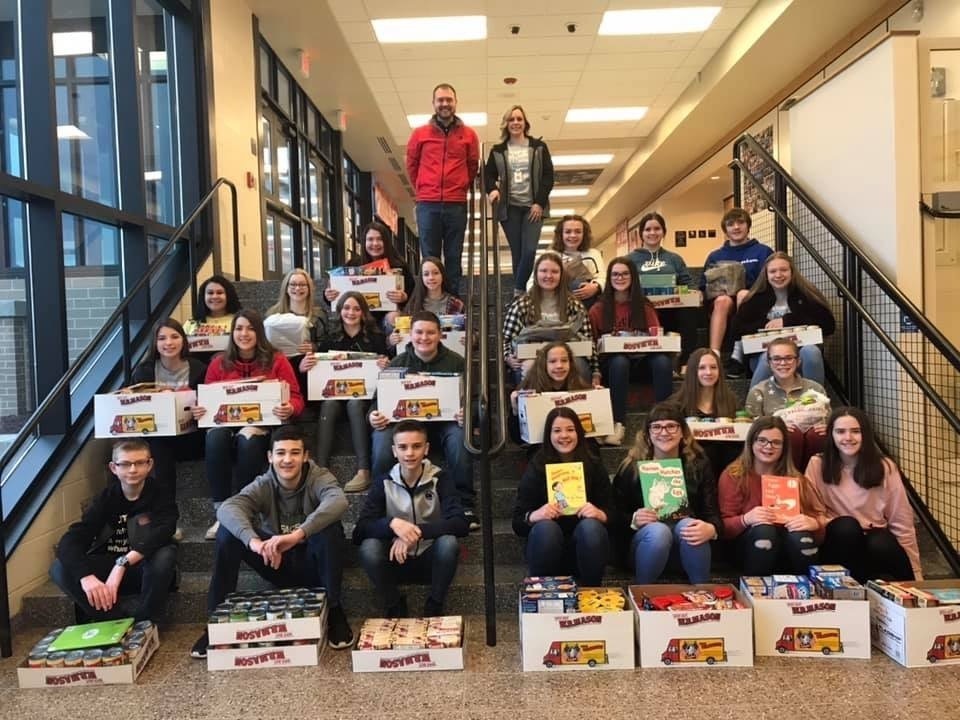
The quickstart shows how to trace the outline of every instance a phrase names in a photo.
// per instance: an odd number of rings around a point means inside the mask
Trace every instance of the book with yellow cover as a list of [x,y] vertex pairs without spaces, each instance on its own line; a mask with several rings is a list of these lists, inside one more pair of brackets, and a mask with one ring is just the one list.
[[568,463],[546,464],[546,485],[548,502],[557,503],[564,515],[575,515],[582,506],[587,502],[583,462],[572,462]]

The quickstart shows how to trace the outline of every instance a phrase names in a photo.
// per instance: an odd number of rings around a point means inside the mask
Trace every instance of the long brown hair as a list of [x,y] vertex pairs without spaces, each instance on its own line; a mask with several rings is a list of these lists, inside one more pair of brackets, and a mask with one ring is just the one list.
[[239,355],[239,351],[234,341],[233,334],[238,320],[242,318],[249,322],[256,336],[257,340],[254,352],[254,363],[265,370],[271,370],[276,350],[267,339],[262,319],[259,313],[253,309],[243,308],[236,313],[231,324],[230,334],[227,348],[223,354],[222,366],[226,370],[232,370],[236,362],[243,362]]
[[424,303],[428,296],[428,292],[423,283],[422,277],[423,267],[427,262],[434,264],[440,272],[442,280],[441,287],[441,294],[456,296],[448,284],[448,276],[445,268],[441,260],[434,256],[428,256],[423,258],[419,272],[416,277],[414,288],[404,308],[404,314],[412,315],[413,313],[424,309]]
[[642,428],[637,434],[633,445],[629,450],[620,467],[621,471],[630,467],[639,460],[649,460],[654,458],[654,448],[650,438],[650,425],[655,422],[665,420],[678,422],[682,433],[679,449],[680,457],[688,464],[693,462],[704,454],[702,448],[695,439],[686,422],[683,410],[678,404],[666,400],[656,405],[648,412]]
[[597,330],[601,334],[607,334],[613,331],[615,324],[616,310],[615,291],[612,284],[612,273],[614,265],[623,265],[629,269],[630,277],[629,299],[630,311],[630,330],[647,330],[649,326],[646,321],[646,308],[652,305],[643,290],[636,267],[627,257],[619,256],[612,259],[607,267],[606,282],[599,299],[601,306],[601,327]]
[[776,251],[767,258],[754,284],[740,305],[758,294],[766,293],[771,289],[767,276],[767,265],[774,260],[782,260],[788,263],[791,273],[791,278],[787,288],[787,292],[796,292],[810,300],[817,302],[825,307],[829,307],[827,300],[819,290],[799,273],[791,256],[781,251]]
[[697,415],[701,387],[698,378],[698,367],[703,356],[710,354],[715,358],[718,366],[718,379],[714,389],[713,409],[716,417],[733,417],[738,407],[737,399],[727,385],[720,359],[714,351],[708,348],[698,348],[691,353],[686,366],[686,373],[681,387],[669,400],[678,403],[688,416]]
[[569,300],[574,297],[568,288],[569,284],[561,255],[552,251],[546,251],[536,258],[533,270],[534,283],[528,293],[531,301],[526,320],[527,324],[537,323],[541,318],[541,311],[543,296],[543,292],[537,281],[537,271],[542,262],[549,261],[559,266],[560,270],[559,284],[555,292],[559,295],[557,306],[563,320]]
[[359,305],[361,312],[361,336],[366,340],[370,340],[374,335],[383,334],[376,319],[373,316],[364,295],[356,291],[348,291],[341,294],[337,299],[336,312],[337,317],[334,327],[338,329],[340,338],[346,337],[346,332],[343,323],[341,312],[344,304],[349,299],[355,300]]
[[292,313],[288,291],[290,282],[294,276],[301,275],[304,277],[308,287],[308,296],[306,300],[308,324],[311,328],[313,326],[315,287],[314,281],[307,272],[307,271],[301,268],[294,268],[286,273],[281,281],[278,300],[275,304],[269,307],[266,313],[267,316],[278,314]]
[[574,214],[572,215],[566,215],[554,226],[554,237],[550,249],[554,251],[562,254],[565,250],[562,237],[564,224],[571,221],[577,221],[581,223],[583,228],[582,240],[577,250],[580,252],[584,252],[590,249],[592,242],[592,231],[589,222],[581,215]]
[[172,329],[181,336],[182,346],[178,356],[182,359],[187,359],[189,356],[189,349],[187,340],[187,336],[181,323],[172,317],[168,317],[154,325],[153,338],[153,342],[148,353],[147,358],[148,362],[155,362],[161,358],[157,349],[157,338],[160,331],[164,328]]
[[896,465],[893,460],[884,454],[877,445],[872,427],[866,414],[857,407],[840,407],[833,410],[827,424],[827,439],[822,456],[823,469],[822,473],[824,484],[839,484],[843,463],[833,437],[834,424],[843,417],[851,417],[859,423],[861,434],[861,443],[856,462],[852,472],[853,478],[857,485],[865,489],[869,489],[882,486],[888,463]]
[[562,348],[566,351],[569,362],[568,374],[564,386],[560,391],[584,390],[592,388],[591,384],[583,380],[576,368],[574,355],[569,345],[561,341],[553,341],[538,349],[533,366],[524,378],[519,389],[524,390],[534,390],[538,392],[555,391],[552,380],[547,371],[547,360],[549,352],[556,348]]

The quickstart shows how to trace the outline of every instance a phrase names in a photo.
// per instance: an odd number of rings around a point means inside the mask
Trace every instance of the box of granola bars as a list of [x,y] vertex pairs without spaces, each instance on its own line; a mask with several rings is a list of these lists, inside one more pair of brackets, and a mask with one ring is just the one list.
[[353,672],[403,672],[421,670],[462,670],[464,666],[464,625],[462,616],[441,616],[426,618],[385,619],[374,618],[366,620],[360,630],[355,648],[352,652]]

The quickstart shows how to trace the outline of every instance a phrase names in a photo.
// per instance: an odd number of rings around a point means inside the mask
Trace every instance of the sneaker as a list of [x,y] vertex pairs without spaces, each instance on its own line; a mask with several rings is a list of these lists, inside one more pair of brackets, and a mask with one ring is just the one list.
[[371,479],[370,470],[366,469],[358,469],[355,475],[344,487],[344,492],[355,493],[366,491],[371,486]]
[[423,614],[423,618],[440,617],[444,616],[444,612],[443,605],[435,601],[432,597],[428,596],[425,602]]
[[481,525],[478,517],[474,510],[465,510],[464,513],[468,523],[468,527],[469,531],[475,531],[480,529]]
[[353,633],[344,612],[340,605],[330,607],[328,612],[327,629],[327,635],[328,645],[334,649],[344,649],[352,646],[354,639]]
[[616,446],[621,446],[625,433],[625,426],[621,423],[617,422],[615,424],[613,433],[603,438],[603,442],[605,445]]
[[172,537],[173,541],[178,543],[182,542],[183,538],[183,532],[181,528],[177,526],[174,533]]
[[725,366],[725,376],[729,379],[739,379],[745,377],[746,372],[742,363],[730,357]]
[[191,658],[202,659],[207,658],[207,652],[209,644],[209,636],[206,630],[202,634],[194,644],[190,652]]
[[205,540],[215,540],[220,527],[220,523],[217,519],[206,531],[204,537]]
[[409,614],[408,608],[405,596],[401,595],[397,603],[387,608],[385,612],[385,617],[391,619],[398,619],[407,618]]

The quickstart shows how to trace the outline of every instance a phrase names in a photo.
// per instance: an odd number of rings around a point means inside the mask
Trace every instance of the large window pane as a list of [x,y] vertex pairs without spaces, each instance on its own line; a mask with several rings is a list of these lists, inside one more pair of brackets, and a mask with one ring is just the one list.
[[261,115],[261,131],[262,165],[263,169],[262,180],[262,186],[265,193],[273,195],[274,191],[273,176],[272,153],[272,145],[271,122],[265,117]]
[[287,206],[291,206],[292,202],[291,175],[291,157],[292,145],[291,141],[287,140],[277,146],[278,199]]
[[294,265],[293,261],[294,239],[294,229],[292,225],[284,221],[278,221],[281,256],[281,272],[285,273],[293,269]]
[[22,176],[22,159],[21,155],[17,63],[18,14],[16,0],[0,0],[0,131],[2,138],[0,145],[0,167],[3,171],[16,176]]
[[[3,356],[0,360],[0,435],[16,433],[35,408],[34,394],[32,325],[28,308],[25,271],[7,272],[0,279],[0,345],[3,349]],[[5,247],[18,247],[21,253],[25,244],[24,203],[8,198],[1,198],[0,203],[2,210],[2,242]],[[22,262],[16,267],[23,268]]]
[[267,215],[265,223],[266,227],[265,234],[267,270],[271,272],[276,272],[276,247],[275,224],[273,215]]

